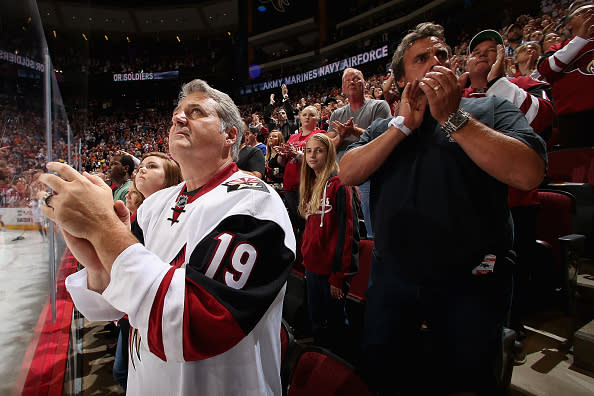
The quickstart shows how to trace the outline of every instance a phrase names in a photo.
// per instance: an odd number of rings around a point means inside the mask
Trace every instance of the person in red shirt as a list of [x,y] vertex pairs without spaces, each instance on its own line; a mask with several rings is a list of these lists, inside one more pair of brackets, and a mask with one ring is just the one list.
[[336,159],[336,150],[332,141],[327,135],[316,133],[307,141],[304,160],[301,167],[299,212],[306,218],[305,230],[302,237],[302,248],[303,261],[306,271],[306,281],[308,304],[313,333],[316,344],[328,347],[339,347],[345,335],[345,329],[348,322],[345,309],[345,298],[349,288],[347,280],[358,270],[358,243],[359,239],[357,205],[353,203],[356,198],[352,188],[343,184],[337,176],[338,166]]
[[559,121],[559,126],[561,145],[567,147],[594,146],[594,135],[591,131],[590,125],[594,112],[594,66],[594,3],[570,8],[570,13],[566,20],[566,27],[574,37],[562,43],[555,44],[545,51],[555,51],[547,57],[540,60],[538,66],[538,71],[543,78],[552,85],[552,93]]
[[316,127],[320,117],[318,110],[313,106],[307,106],[301,110],[299,116],[301,123],[301,127],[297,133],[291,135],[286,145],[279,147],[279,155],[280,153],[279,164],[286,167],[283,179],[283,184],[285,191],[285,198],[290,218],[297,235],[303,231],[305,224],[304,220],[298,213],[297,208],[299,201],[300,168],[306,143],[311,136],[316,133],[326,133]]

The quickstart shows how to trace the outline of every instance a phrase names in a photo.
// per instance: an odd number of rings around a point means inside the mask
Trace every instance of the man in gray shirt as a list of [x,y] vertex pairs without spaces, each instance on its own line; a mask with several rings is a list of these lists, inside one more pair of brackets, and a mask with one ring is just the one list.
[[[328,135],[334,142],[337,151],[338,161],[343,156],[347,148],[350,144],[358,141],[361,135],[372,122],[377,119],[390,118],[391,114],[389,106],[386,101],[365,98],[365,81],[361,71],[353,68],[348,68],[344,70],[342,80],[342,88],[343,94],[349,99],[349,104],[338,109],[333,112],[330,118],[328,131]],[[359,191],[361,199],[364,219],[368,238],[373,238],[372,227],[369,208],[369,180],[359,186]]]

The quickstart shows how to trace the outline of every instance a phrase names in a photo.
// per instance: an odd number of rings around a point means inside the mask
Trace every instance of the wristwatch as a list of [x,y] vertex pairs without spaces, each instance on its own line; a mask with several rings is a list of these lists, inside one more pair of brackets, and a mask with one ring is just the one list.
[[471,115],[460,107],[454,113],[450,114],[446,122],[441,125],[442,129],[446,136],[450,141],[454,141],[451,136],[451,134],[457,131],[463,127],[469,120]]

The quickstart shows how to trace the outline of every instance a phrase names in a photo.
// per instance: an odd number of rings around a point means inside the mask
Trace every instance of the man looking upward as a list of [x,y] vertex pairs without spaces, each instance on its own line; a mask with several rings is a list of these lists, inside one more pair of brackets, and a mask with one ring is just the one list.
[[178,104],[173,114],[168,143],[171,155],[179,163],[185,183],[155,192],[139,208],[131,233],[124,221],[129,215],[119,202],[113,203],[109,189],[103,182],[89,175],[81,175],[65,164],[49,163],[47,168],[61,175],[43,174],[39,179],[59,194],[45,200],[44,214],[60,225],[70,250],[86,268],[67,278],[66,285],[78,309],[90,320],[110,320],[128,314],[132,330],[127,393],[133,395],[277,395],[282,394],[280,376],[280,328],[286,280],[295,256],[295,240],[289,219],[279,196],[260,180],[239,171],[235,163],[243,126],[238,109],[228,95],[214,89],[200,79],[183,85]]

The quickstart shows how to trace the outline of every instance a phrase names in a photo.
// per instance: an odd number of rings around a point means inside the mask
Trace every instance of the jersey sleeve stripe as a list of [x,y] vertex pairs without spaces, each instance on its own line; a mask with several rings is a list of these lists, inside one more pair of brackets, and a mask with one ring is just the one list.
[[163,314],[165,303],[165,298],[169,289],[175,270],[181,267],[185,259],[185,252],[186,246],[183,247],[171,263],[171,267],[167,272],[161,282],[157,291],[151,310],[148,327],[148,335],[147,333],[149,349],[157,356],[164,361],[167,361],[163,339]]
[[526,94],[526,99],[521,103],[520,110],[524,113],[526,118],[531,125],[538,113],[539,105],[538,99],[530,94]]
[[220,354],[230,349],[240,341],[246,335],[228,309],[206,290],[190,279],[186,277],[186,286],[183,328],[183,342],[184,360],[188,361],[203,360]]
[[151,309],[148,327],[148,344],[151,352],[164,361],[167,361],[164,349],[163,340],[163,336],[162,321],[165,296],[168,290],[176,268],[172,266],[166,274],[160,284]]

